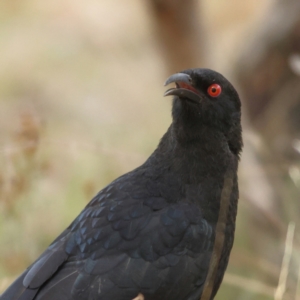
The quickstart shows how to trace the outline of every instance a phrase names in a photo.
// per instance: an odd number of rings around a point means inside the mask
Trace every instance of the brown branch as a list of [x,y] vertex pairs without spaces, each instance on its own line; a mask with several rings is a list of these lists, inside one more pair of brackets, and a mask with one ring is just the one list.
[[199,1],[195,0],[150,0],[148,2],[152,12],[156,38],[162,51],[163,57],[167,65],[168,72],[172,73],[177,72],[183,69],[199,67],[202,65],[203,47],[201,47],[201,40],[202,36],[199,11]]

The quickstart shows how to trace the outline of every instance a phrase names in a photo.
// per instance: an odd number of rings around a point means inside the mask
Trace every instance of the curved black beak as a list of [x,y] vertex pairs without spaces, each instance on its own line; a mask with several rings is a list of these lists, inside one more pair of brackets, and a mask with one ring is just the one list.
[[187,99],[192,101],[193,102],[199,103],[201,100],[201,96],[193,86],[192,83],[192,79],[190,75],[183,73],[177,73],[172,75],[166,80],[166,81],[164,85],[165,86],[171,83],[175,82],[176,86],[175,88],[168,89],[164,94],[164,96],[168,96],[173,95]]
[[182,73],[177,73],[172,75],[166,80],[165,84],[164,82],[164,86],[165,86],[173,82],[183,82],[188,84],[192,84],[192,79],[188,74]]

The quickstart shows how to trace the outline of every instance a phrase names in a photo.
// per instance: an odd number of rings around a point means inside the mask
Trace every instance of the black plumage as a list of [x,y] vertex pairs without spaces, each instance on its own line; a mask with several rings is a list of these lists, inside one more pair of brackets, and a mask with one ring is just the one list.
[[1,296],[0,300],[93,300],[131,300],[141,293],[146,300],[206,300],[213,299],[218,289],[224,274],[233,242],[238,195],[237,170],[242,143],[240,118],[241,114],[241,104],[237,93],[231,84],[220,74],[208,69],[191,69],[172,75],[165,84],[175,82],[176,87],[168,90],[164,95],[174,95],[172,112],[173,122],[161,140],[157,148],[144,164],[114,181],[97,194],[73,222],[49,247]]

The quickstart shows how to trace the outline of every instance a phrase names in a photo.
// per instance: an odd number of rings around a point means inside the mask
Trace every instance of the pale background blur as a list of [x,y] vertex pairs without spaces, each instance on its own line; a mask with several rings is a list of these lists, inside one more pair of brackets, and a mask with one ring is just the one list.
[[[4,289],[19,273],[32,263],[54,238],[74,219],[95,193],[118,176],[134,168],[143,162],[155,148],[171,121],[170,112],[171,100],[162,96],[165,89],[163,83],[170,73],[155,33],[153,14],[147,1],[126,0],[74,1],[1,0],[0,5],[0,209],[0,290]],[[252,152],[247,140],[253,147],[261,143],[259,135],[248,122],[246,117],[244,121],[246,143],[241,170],[241,195],[236,240],[227,274],[216,299],[273,299],[280,277],[283,294],[277,291],[276,299],[300,299],[298,278],[299,262],[299,243],[289,252],[293,245],[293,223],[299,212],[294,210],[278,221],[265,196],[271,194],[270,187],[253,188],[252,179],[261,182],[257,175],[264,171],[258,165],[253,174],[249,168],[255,166],[256,150]],[[234,74],[246,43],[250,40],[274,1],[268,0],[237,1],[201,0],[199,10],[204,42],[201,47],[202,57],[201,65],[194,67],[208,67],[219,71],[232,81],[236,81]],[[250,201],[243,195],[254,192],[258,208],[265,209],[262,219],[267,215],[264,226],[255,226],[257,213]],[[299,170],[296,164],[292,176],[299,178]],[[286,242],[287,228],[290,223],[290,240]],[[286,175],[288,185],[294,184]],[[287,273],[286,292],[284,282]],[[286,262],[282,268],[283,256]]]

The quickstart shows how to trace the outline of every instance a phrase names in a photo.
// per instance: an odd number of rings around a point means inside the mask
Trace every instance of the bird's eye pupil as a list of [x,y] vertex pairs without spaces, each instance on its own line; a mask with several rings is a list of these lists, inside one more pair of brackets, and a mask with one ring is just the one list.
[[213,97],[217,97],[221,94],[222,90],[222,89],[220,85],[215,83],[215,84],[210,85],[207,90],[207,92],[209,95],[209,96]]

